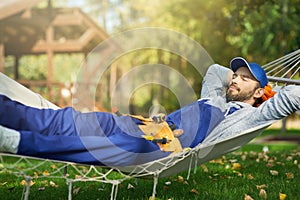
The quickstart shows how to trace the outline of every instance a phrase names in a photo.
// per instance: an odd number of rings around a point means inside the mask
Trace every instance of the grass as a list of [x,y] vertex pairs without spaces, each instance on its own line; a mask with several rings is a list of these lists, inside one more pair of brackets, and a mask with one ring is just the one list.
[[[299,199],[300,191],[300,149],[296,144],[284,142],[272,144],[268,142],[264,144],[257,144],[254,142],[245,146],[240,150],[229,154],[200,166],[197,169],[197,173],[191,175],[189,180],[186,180],[187,172],[181,173],[167,178],[163,178],[159,180],[156,197],[161,200],[170,199],[174,200],[207,199],[244,199],[247,194],[254,199],[265,199],[263,195],[260,195],[261,190],[265,191],[268,199],[279,199],[279,193],[286,194],[286,199]],[[45,179],[34,179],[35,184],[31,187],[29,199],[68,199],[68,187],[63,179]],[[137,199],[146,200],[151,196],[152,192],[153,181],[141,179],[129,179],[119,185],[117,199]],[[96,199],[110,199],[111,186],[96,182],[79,182],[73,184],[73,199]],[[0,167],[0,194],[2,200],[20,199],[23,191],[22,178],[12,175],[3,168]],[[280,135],[280,131],[268,130],[261,136]],[[267,145],[270,151],[266,154],[262,153],[262,148]],[[296,129],[294,133],[299,135],[300,131]],[[26,163],[22,163],[22,168],[26,168]],[[54,167],[49,164],[48,168]]]

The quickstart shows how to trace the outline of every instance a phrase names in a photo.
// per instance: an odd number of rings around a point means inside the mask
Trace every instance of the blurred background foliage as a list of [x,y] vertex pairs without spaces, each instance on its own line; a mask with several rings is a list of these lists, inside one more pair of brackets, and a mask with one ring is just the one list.
[[[148,27],[162,27],[171,29],[187,35],[203,46],[215,62],[228,67],[229,60],[236,56],[242,56],[250,61],[254,61],[263,65],[299,48],[300,42],[300,0],[270,0],[266,1],[258,0],[214,0],[210,1],[204,0],[171,0],[167,1],[155,0],[87,0],[83,1],[69,0],[52,0],[53,6],[79,6],[102,28],[110,35],[135,28]],[[200,94],[201,82],[202,77],[197,74],[189,63],[185,63],[179,56],[158,50],[145,50],[130,53],[116,61],[118,76],[120,76],[132,67],[148,63],[159,63],[171,66],[187,77],[198,96]],[[132,95],[132,100],[136,107],[136,112],[147,114],[154,100],[163,106],[167,112],[177,109],[179,105],[174,94],[166,88],[146,85]],[[73,82],[85,56],[76,54],[73,55],[56,55],[54,63],[55,82]],[[34,80],[45,79],[46,75],[45,56],[32,57],[28,56],[21,59],[20,64],[20,75],[22,79]],[[101,93],[101,102],[106,109],[110,111],[109,93],[104,93],[103,88],[109,88],[110,70],[108,70],[99,92]],[[7,67],[10,59],[6,59]]]

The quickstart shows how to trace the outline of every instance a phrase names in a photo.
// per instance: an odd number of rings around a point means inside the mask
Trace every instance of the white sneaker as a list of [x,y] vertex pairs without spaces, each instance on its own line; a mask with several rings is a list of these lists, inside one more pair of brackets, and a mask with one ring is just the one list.
[[17,153],[18,148],[20,140],[20,134],[18,131],[4,127],[0,125],[0,152]]

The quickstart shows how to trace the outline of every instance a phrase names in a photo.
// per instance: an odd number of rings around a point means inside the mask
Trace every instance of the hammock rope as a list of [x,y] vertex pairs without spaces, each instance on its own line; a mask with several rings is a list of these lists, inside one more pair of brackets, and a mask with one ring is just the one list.
[[[18,177],[23,177],[26,183],[23,190],[22,199],[29,199],[29,193],[32,180],[39,178],[58,178],[65,179],[68,189],[68,200],[72,199],[73,182],[83,182],[91,181],[100,182],[104,184],[111,184],[111,200],[117,199],[118,187],[123,181],[133,178],[152,178],[153,182],[152,199],[155,199],[157,185],[159,178],[170,176],[182,171],[188,170],[187,179],[189,179],[193,167],[195,175],[198,166],[204,163],[219,157],[227,153],[234,151],[250,141],[271,124],[265,124],[253,129],[248,130],[237,135],[220,138],[212,142],[204,142],[190,150],[186,150],[171,156],[140,165],[123,167],[102,167],[90,165],[83,165],[76,163],[45,159],[2,153],[0,153],[0,171],[10,172]],[[299,75],[300,77],[300,49],[262,66],[267,74],[269,80],[276,84],[300,84]],[[57,109],[58,107],[47,101],[40,96],[6,77],[0,74],[0,81],[7,83],[0,86],[0,91],[6,93],[19,99],[31,100],[28,104],[35,107],[46,108],[52,108]],[[45,172],[45,167],[53,164],[56,166],[49,171]],[[119,176],[112,179],[108,178],[116,172]],[[27,164],[25,169],[18,167],[23,163]],[[18,159],[11,164],[11,157]],[[68,174],[71,170],[73,175]],[[14,93],[11,91],[17,91]]]
[[284,85],[289,84],[293,84],[300,85],[300,70],[299,72],[300,66],[300,49],[299,49],[273,61],[269,63],[262,66],[266,72],[267,75],[269,80],[270,81],[275,83],[275,85],[279,85],[280,82]]

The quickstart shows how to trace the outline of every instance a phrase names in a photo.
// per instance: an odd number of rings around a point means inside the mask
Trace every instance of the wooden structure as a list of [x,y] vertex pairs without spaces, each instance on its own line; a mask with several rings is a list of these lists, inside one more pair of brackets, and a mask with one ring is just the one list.
[[[93,48],[104,40],[108,38],[108,34],[97,25],[84,13],[78,8],[54,8],[51,4],[51,0],[46,1],[44,0],[12,0],[0,2],[0,71],[3,71],[4,67],[4,60],[6,56],[12,56],[15,58],[14,77],[17,81],[19,78],[18,65],[20,57],[27,55],[47,54],[47,77],[46,84],[49,89],[49,100],[51,101],[52,88],[53,82],[53,55],[59,53],[84,53],[85,55],[93,49]],[[42,84],[40,80],[38,84]],[[40,6],[42,3],[44,7]]]

